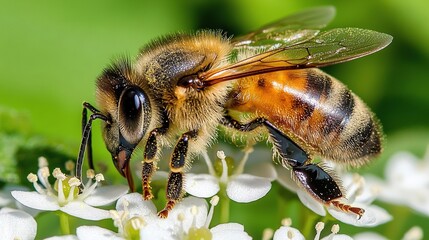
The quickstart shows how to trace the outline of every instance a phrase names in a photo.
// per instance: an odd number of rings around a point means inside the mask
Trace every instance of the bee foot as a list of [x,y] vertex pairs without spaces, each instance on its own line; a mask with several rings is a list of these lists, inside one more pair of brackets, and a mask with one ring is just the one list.
[[157,213],[158,217],[163,218],[167,218],[169,213],[173,208],[175,205],[176,201],[172,200],[169,200],[166,205],[164,209]]
[[154,198],[154,196],[149,189],[149,191],[147,191],[145,190],[143,195],[143,199],[146,200],[150,200]]
[[342,211],[355,214],[359,217],[357,218],[360,219],[365,212],[365,210],[361,208],[351,206],[351,205],[346,204],[339,202],[341,201],[335,200],[328,203],[332,204],[331,205],[337,208]]

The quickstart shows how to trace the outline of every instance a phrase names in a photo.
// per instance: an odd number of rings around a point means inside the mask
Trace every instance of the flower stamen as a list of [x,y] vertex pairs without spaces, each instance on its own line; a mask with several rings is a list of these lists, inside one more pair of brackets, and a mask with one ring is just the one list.
[[324,229],[325,225],[323,222],[318,222],[315,227],[316,231],[316,234],[314,240],[319,240],[321,235],[322,230]]
[[217,157],[221,160],[222,166],[222,173],[220,178],[220,182],[223,183],[227,183],[228,181],[228,167],[227,165],[225,153],[222,151],[218,151],[217,153]]
[[75,197],[75,191],[76,187],[80,186],[81,185],[81,181],[75,177],[73,177],[69,179],[68,183],[70,187],[69,193],[67,198],[67,202],[71,202]]
[[[79,196],[81,198],[85,198],[91,194],[95,189],[100,181],[104,181],[104,176],[100,173],[98,174],[96,174],[95,177],[89,179],[83,191]],[[95,178],[95,182],[92,183],[92,179]]]
[[50,176],[49,169],[47,166],[40,167],[37,173],[40,182],[48,191],[52,192],[52,189],[50,183],[49,185],[48,177]]
[[263,230],[262,240],[268,240],[272,239],[272,238],[274,234],[274,233],[273,229],[267,228]]
[[283,220],[282,218],[281,224],[282,226],[289,227],[292,225],[292,219],[290,218],[284,218]]
[[405,240],[418,240],[423,239],[424,233],[423,235],[423,231],[419,226],[415,226],[413,227],[407,231],[402,239]]
[[75,162],[71,160],[68,160],[65,164],[65,169],[69,172],[71,176],[73,176],[76,174],[74,173],[75,167]]
[[205,161],[208,168],[208,171],[210,175],[215,176],[216,174],[216,172],[214,168],[211,160],[207,153],[207,152],[204,151],[202,154],[203,157]]
[[234,174],[238,175],[243,173],[244,171],[244,167],[246,163],[249,158],[249,155],[255,150],[251,147],[249,147],[244,150],[244,155],[242,159],[240,161]]
[[38,158],[38,166],[39,168],[48,167],[48,162],[46,158],[42,156]]
[[41,187],[37,181],[38,181],[38,179],[37,175],[36,175],[32,173],[28,174],[27,178],[29,182],[33,183],[33,185],[36,191],[40,194],[46,194],[46,190],[45,190]]
[[333,234],[337,234],[339,232],[340,228],[338,224],[334,224],[331,229],[331,231]]
[[219,197],[216,195],[212,197],[210,201],[211,206],[210,207],[208,215],[204,226],[206,227],[204,228],[209,228],[210,223],[212,219],[214,212],[214,208],[219,202]]

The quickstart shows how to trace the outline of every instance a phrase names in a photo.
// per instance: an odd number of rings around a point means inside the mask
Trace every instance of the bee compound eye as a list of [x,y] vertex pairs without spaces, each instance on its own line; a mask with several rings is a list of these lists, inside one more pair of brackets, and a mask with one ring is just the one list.
[[129,119],[133,119],[137,118],[141,115],[142,103],[144,101],[143,97],[139,92],[134,89],[128,89],[126,90],[125,90],[122,97],[121,106],[121,110],[124,115]]
[[138,143],[147,129],[150,119],[150,106],[149,101],[147,96],[141,88],[135,87],[128,87],[123,91],[119,100],[118,109],[118,116],[121,133],[125,139],[131,143]]

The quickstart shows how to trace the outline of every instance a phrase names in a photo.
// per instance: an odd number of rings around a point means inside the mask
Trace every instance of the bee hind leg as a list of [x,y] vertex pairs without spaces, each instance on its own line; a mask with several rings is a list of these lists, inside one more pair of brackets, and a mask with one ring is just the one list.
[[162,218],[167,218],[169,211],[173,209],[174,205],[181,199],[183,195],[184,171],[187,156],[188,152],[188,148],[189,140],[197,136],[197,131],[189,131],[191,132],[184,133],[179,140],[174,149],[171,158],[169,165],[170,169],[170,173],[168,179],[166,192],[167,202],[165,208],[158,213],[158,216]]
[[332,176],[320,166],[316,164],[306,164],[306,165],[294,167],[292,169],[294,175],[297,182],[301,184],[314,199],[319,201],[323,203],[328,206],[332,206],[344,212],[347,212],[355,214],[360,218],[364,213],[364,209],[356,207],[343,203],[339,199],[343,198],[343,194],[340,187]]
[[270,135],[274,142],[274,144],[282,159],[283,163],[292,167],[292,172],[297,183],[303,187],[314,199],[328,206],[332,206],[342,211],[356,214],[359,218],[363,215],[364,211],[363,209],[345,204],[338,200],[344,196],[339,185],[335,179],[330,173],[317,164],[310,163],[311,161],[310,157],[300,146],[295,143],[288,137],[269,122],[265,120],[264,124],[269,131]]

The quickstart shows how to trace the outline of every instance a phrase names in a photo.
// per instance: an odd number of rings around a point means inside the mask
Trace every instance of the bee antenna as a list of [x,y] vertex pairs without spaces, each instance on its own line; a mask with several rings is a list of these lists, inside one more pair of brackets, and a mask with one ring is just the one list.
[[[82,168],[84,157],[85,149],[88,145],[88,156],[90,168],[93,168],[92,158],[91,135],[92,121],[96,119],[100,119],[104,121],[108,121],[108,117],[102,114],[98,110],[88,103],[84,102],[84,108],[82,114],[82,138],[79,151],[78,157],[76,163],[76,176],[80,181],[82,177]],[[90,116],[87,122],[87,109],[93,112]]]

